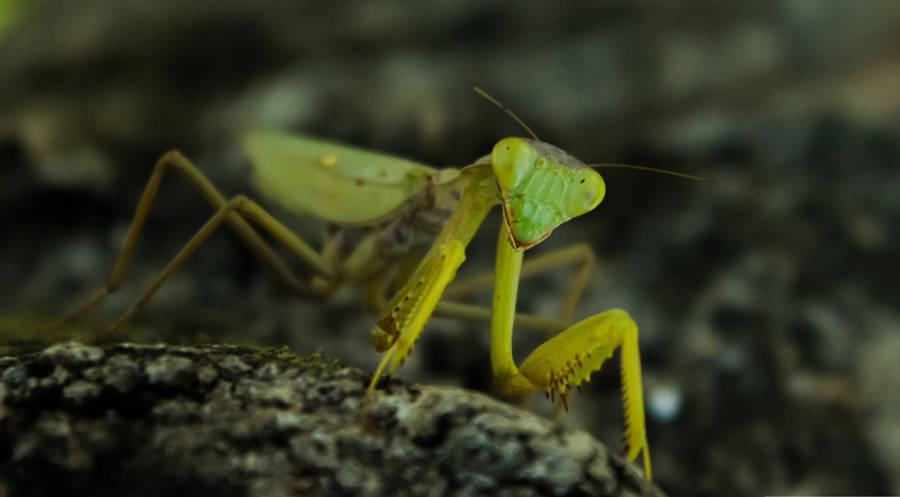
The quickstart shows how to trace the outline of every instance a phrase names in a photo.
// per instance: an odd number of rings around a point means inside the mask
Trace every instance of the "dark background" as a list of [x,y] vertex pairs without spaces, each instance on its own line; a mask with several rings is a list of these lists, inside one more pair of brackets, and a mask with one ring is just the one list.
[[[479,84],[515,110],[542,138],[587,161],[638,163],[710,176],[712,184],[629,171],[606,170],[608,197],[595,212],[562,226],[534,252],[584,240],[597,249],[599,263],[576,313],[581,318],[610,307],[626,308],[641,327],[641,346],[654,479],[672,495],[900,494],[900,289],[900,231],[900,2],[696,2],[687,4],[582,2],[509,4],[497,1],[286,1],[44,1],[25,4],[0,30],[0,329],[7,344],[29,343],[48,320],[106,279],[152,164],[166,149],[179,148],[227,195],[249,191],[246,163],[237,146],[241,129],[273,125],[407,156],[433,165],[464,165],[487,152],[498,138],[524,133],[512,120],[470,90]],[[352,288],[325,305],[295,301],[225,230],[214,235],[131,324],[131,339],[286,344],[301,350],[321,349],[370,371],[379,359],[367,341],[373,318],[360,310]],[[97,329],[113,320],[211,213],[187,185],[169,178],[152,210],[123,290],[64,336]],[[487,327],[434,319],[399,375],[413,381],[456,384],[491,392]],[[610,363],[561,420],[617,447],[620,418],[617,365]],[[568,275],[564,271],[523,283],[520,307],[550,314]],[[468,253],[467,270],[490,269],[497,213]],[[542,338],[520,331],[515,354],[523,358]],[[305,220],[297,231],[316,242],[322,226]]]

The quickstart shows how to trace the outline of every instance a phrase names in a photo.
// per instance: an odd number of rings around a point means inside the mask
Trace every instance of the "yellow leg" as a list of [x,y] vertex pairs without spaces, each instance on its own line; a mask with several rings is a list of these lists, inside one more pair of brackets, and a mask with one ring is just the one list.
[[389,289],[396,276],[397,270],[397,264],[386,264],[382,269],[375,274],[361,281],[361,301],[363,309],[373,314],[377,314],[381,311],[386,308]]
[[[253,221],[296,254],[300,248],[307,246],[302,240],[257,204],[243,195],[238,195],[225,202],[222,206],[192,237],[178,253],[172,258],[159,275],[141,297],[114,323],[108,328],[109,333],[125,322],[136,312],[145,306],[155,293],[159,289],[187,258],[221,223],[233,215],[239,214],[245,218]],[[245,219],[240,220],[246,223]]]
[[617,347],[621,347],[621,379],[624,416],[624,430],[625,454],[631,460],[643,449],[645,469],[649,479],[650,470],[649,455],[644,422],[644,410],[637,326],[627,313],[620,309],[612,309],[593,316],[577,323],[535,349],[520,365],[519,371],[532,384],[548,393],[559,395],[565,405],[568,390],[590,379],[591,373],[600,369],[601,365],[609,358]]
[[[569,323],[578,301],[585,287],[595,262],[595,255],[593,249],[585,243],[572,244],[532,258],[524,262],[521,268],[521,279],[555,270],[568,265],[575,264],[575,272],[569,281],[568,288],[564,297],[561,301],[556,317],[556,322]],[[494,280],[494,272],[489,272],[455,281],[446,289],[444,295],[451,298],[460,297],[477,291],[491,288]],[[551,332],[556,332],[562,327],[556,326]],[[485,322],[491,321],[487,318]],[[520,325],[517,320],[516,325]]]
[[[138,236],[166,171],[172,169],[196,189],[213,208],[221,211],[226,205],[225,199],[200,171],[188,160],[179,153],[174,151],[166,154],[158,160],[138,204],[132,221],[107,284],[90,293],[88,297],[71,308],[52,328],[64,326],[93,308],[108,295],[116,291],[125,275]],[[294,293],[304,297],[317,297],[318,293],[302,284],[274,250],[269,245],[239,213],[232,210],[225,215],[224,219],[254,254],[273,270],[277,277],[289,287]],[[299,258],[307,264],[317,276],[333,282],[334,274],[315,251],[295,235],[272,219],[268,223],[277,238],[289,248]],[[267,214],[261,217],[272,217]]]
[[621,375],[624,417],[624,431],[625,451],[628,458],[633,459],[642,451],[646,476],[649,480],[651,473],[648,444],[646,437],[637,326],[625,311],[618,309],[609,310],[583,320],[571,326],[538,347],[517,368],[512,358],[512,331],[518,285],[522,264],[523,252],[513,249],[507,241],[506,228],[502,227],[499,234],[495,272],[493,311],[491,330],[491,357],[495,382],[505,393],[514,394],[542,390],[551,395],[559,395],[564,404],[569,390],[588,380],[593,372],[599,370],[603,362],[611,356],[616,347],[621,347]]
[[404,284],[390,300],[379,317],[371,335],[372,342],[376,350],[385,354],[369,385],[367,392],[373,391],[384,368],[389,364],[388,372],[392,373],[402,362],[409,353],[441,296],[465,258],[464,249],[474,235],[489,210],[496,202],[496,197],[489,194],[495,187],[492,181],[472,181],[464,190],[456,208],[428,252]]
[[444,289],[464,260],[464,247],[458,240],[452,240],[436,247],[436,250],[431,250],[413,274],[408,283],[390,300],[372,332],[372,342],[377,352],[387,352],[369,384],[368,393],[373,390],[385,365],[390,362],[388,372],[393,373],[410,352],[432,312]]
[[[550,334],[555,334],[570,324],[573,311],[582,293],[595,261],[594,251],[586,244],[574,244],[541,255],[524,262],[522,268],[522,277],[533,276],[575,263],[576,269],[555,318],[548,318],[532,314],[515,313],[515,327],[540,331]],[[448,300],[448,298],[461,297],[491,287],[494,273],[490,272],[454,281],[445,290],[441,300],[434,309],[435,316],[487,324],[491,323],[491,308],[483,306]],[[364,308],[379,310],[385,308],[387,300],[384,296],[391,281],[396,268],[391,268],[365,281],[363,289]]]
[[[363,281],[362,290],[362,298],[363,306],[366,310],[376,313],[388,308],[386,295],[389,287],[393,280],[398,266],[394,264],[381,271],[376,275]],[[477,305],[454,302],[450,302],[443,298],[434,307],[433,316],[483,323],[490,323],[491,317],[491,312],[490,308]],[[560,319],[548,318],[530,314],[518,313],[515,316],[515,323],[517,327],[540,331],[556,334],[558,330],[566,327],[569,323]],[[446,298],[446,292],[449,288],[443,293]]]
[[[491,322],[491,309],[486,307],[443,300],[435,306],[434,315],[436,316],[488,324]],[[515,327],[539,331],[550,334],[554,334],[567,326],[570,322],[556,318],[547,318],[533,314],[517,313],[514,316]]]

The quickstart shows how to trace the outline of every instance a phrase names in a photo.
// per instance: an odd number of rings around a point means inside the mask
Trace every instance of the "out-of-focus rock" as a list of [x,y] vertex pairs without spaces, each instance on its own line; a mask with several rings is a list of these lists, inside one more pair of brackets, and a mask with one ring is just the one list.
[[662,496],[663,492],[644,480],[635,469],[584,432],[574,431],[483,395],[451,387],[428,387],[387,380],[369,399],[364,396],[367,379],[363,372],[317,354],[302,357],[286,349],[259,349],[231,346],[180,347],[119,344],[100,349],[66,342],[4,363],[0,384],[0,494],[5,495],[110,495],[159,496],[179,493],[258,497],[282,495],[435,496],[441,495]]

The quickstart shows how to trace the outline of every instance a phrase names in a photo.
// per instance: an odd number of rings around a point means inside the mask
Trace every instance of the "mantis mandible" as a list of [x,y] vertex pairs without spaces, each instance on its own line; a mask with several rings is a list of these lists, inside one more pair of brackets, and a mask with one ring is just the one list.
[[[588,379],[621,346],[621,379],[624,415],[624,453],[630,461],[642,452],[646,478],[652,473],[645,425],[637,325],[623,309],[607,310],[569,326],[569,317],[588,277],[594,253],[583,244],[542,255],[523,265],[524,252],[547,238],[558,225],[592,210],[605,198],[605,181],[592,167],[603,166],[643,169],[702,179],[689,175],[643,167],[612,164],[587,165],[557,147],[540,141],[520,119],[493,98],[476,88],[478,92],[502,108],[524,127],[533,138],[506,137],[495,144],[491,153],[460,169],[436,169],[404,159],[311,138],[269,131],[250,132],[242,143],[255,168],[255,184],[263,194],[289,210],[313,215],[357,234],[350,242],[342,229],[326,238],[320,251],[313,248],[255,202],[242,194],[226,199],[189,160],[175,150],[159,158],[139,202],[109,281],[72,308],[55,326],[61,326],[88,311],[120,286],[135,244],[165,172],[171,168],[193,186],[216,211],[168,263],[142,296],[109,329],[116,329],[142,307],[185,260],[223,221],[300,298],[326,298],[345,282],[361,283],[364,306],[379,312],[370,338],[376,350],[384,354],[366,391],[373,392],[383,371],[393,373],[408,355],[432,313],[490,322],[490,354],[495,384],[507,395],[541,391],[566,403],[567,393]],[[493,206],[500,204],[503,220],[497,242],[492,309],[441,300],[442,296],[458,296],[490,283],[484,276],[450,284],[465,258],[465,248]],[[581,263],[555,320],[515,312],[519,278],[575,262]],[[514,325],[556,333],[517,366],[512,357],[512,333]],[[310,268],[312,277],[302,282],[250,222],[266,232]],[[388,302],[385,295],[392,280],[402,285]],[[418,262],[419,251],[433,239],[423,258]]]

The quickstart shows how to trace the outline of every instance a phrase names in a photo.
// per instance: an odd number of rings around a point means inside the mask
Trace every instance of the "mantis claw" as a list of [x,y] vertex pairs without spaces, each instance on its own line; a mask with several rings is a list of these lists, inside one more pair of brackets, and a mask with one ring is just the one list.
[[643,450],[645,471],[649,479],[650,472],[649,453],[644,422],[644,411],[640,364],[637,342],[637,326],[624,310],[612,309],[577,323],[535,349],[523,362],[518,371],[538,389],[544,389],[552,401],[558,393],[566,411],[568,391],[574,387],[581,391],[581,382],[589,382],[591,373],[599,370],[605,360],[609,358],[617,347],[621,346],[621,386],[623,410],[623,441],[624,453],[628,459],[633,459]]
[[389,363],[388,374],[393,373],[404,361],[411,351],[420,335],[425,323],[432,313],[445,288],[455,275],[457,269],[465,259],[463,245],[459,241],[451,240],[434,248],[404,286],[391,300],[371,333],[371,340],[377,351],[386,352],[373,377],[368,389],[369,393],[373,390],[381,373]]

